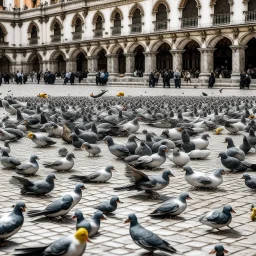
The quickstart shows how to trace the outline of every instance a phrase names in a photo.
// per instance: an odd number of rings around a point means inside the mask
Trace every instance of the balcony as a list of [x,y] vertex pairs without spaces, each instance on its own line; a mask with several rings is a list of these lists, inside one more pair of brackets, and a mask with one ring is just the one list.
[[112,34],[113,36],[120,35],[121,35],[121,32],[122,26],[115,26],[117,27],[113,27],[112,30]]
[[95,29],[94,32],[94,37],[97,38],[102,38],[103,36],[103,29]]
[[155,24],[155,31],[167,30],[168,20],[161,20],[163,21],[158,21],[154,22]]
[[245,16],[246,14],[245,18],[246,22],[255,21],[256,21],[256,10],[251,11],[245,12]]
[[230,22],[230,13],[224,13],[222,14],[217,14],[213,15],[213,25],[229,24]]
[[131,29],[131,33],[141,33],[142,31],[142,23],[138,23],[136,24],[132,24],[130,25]]
[[82,31],[78,32],[74,32],[72,33],[73,35],[73,40],[81,40],[82,38]]
[[35,38],[30,38],[29,40],[30,42],[29,43],[30,45],[34,45],[38,44],[38,39],[40,38],[37,37]]
[[51,35],[52,41],[53,43],[58,42],[62,41],[61,40],[61,35]]
[[182,18],[181,21],[181,26],[182,28],[189,27],[198,27],[198,17],[194,17],[190,18]]

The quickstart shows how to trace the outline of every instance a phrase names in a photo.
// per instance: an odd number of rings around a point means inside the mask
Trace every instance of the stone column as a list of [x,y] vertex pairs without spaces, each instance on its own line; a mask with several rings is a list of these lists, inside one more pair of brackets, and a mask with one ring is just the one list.
[[108,54],[106,55],[107,59],[107,65],[109,74],[113,76],[118,76],[118,56],[120,55],[116,54]]
[[245,50],[247,47],[248,46],[232,45],[234,46],[230,46],[230,47],[232,51],[232,72],[231,77],[232,83],[239,83],[240,79],[240,72],[243,72],[245,69]]
[[76,62],[72,59],[66,59],[66,70],[68,71],[72,71],[70,72],[75,71],[76,71]]
[[198,48],[198,49],[200,53],[200,73],[199,77],[202,82],[208,83],[208,80],[210,76],[210,73],[214,71],[214,56],[213,54],[216,49],[217,48]]
[[99,70],[98,69],[98,60],[99,56],[87,56],[86,59],[87,57],[88,65],[87,63],[88,67],[88,71],[89,71],[88,77],[92,77],[93,76],[94,78],[95,74],[95,71]]
[[156,56],[157,52],[144,52],[145,58],[145,70],[144,74],[145,76],[149,76],[150,73],[154,70],[156,70]]
[[123,55],[126,57],[126,71],[125,75],[128,76],[132,76],[135,70],[135,53],[127,53]]
[[170,50],[171,53],[173,57],[173,70],[175,71],[177,69],[181,72],[183,66],[183,62],[182,55],[185,51],[186,50]]
[[49,71],[49,65],[48,67],[49,62],[47,61],[42,61],[40,64],[40,68],[43,73],[47,71],[48,69]]

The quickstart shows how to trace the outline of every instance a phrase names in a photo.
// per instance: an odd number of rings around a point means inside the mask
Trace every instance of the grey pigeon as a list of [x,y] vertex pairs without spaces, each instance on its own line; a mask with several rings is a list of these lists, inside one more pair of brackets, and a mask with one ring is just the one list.
[[95,156],[100,154],[101,150],[99,146],[95,144],[89,144],[88,142],[84,142],[81,147],[83,150],[83,148],[89,153],[89,157],[91,155]]
[[103,139],[104,143],[106,143],[108,146],[108,150],[109,148],[110,153],[117,157],[125,157],[130,155],[130,153],[126,146],[124,145],[119,144],[115,144],[111,136],[107,136]]
[[218,229],[227,226],[229,227],[229,223],[230,224],[232,220],[232,216],[231,213],[236,213],[230,205],[225,205],[223,208],[215,210],[201,217],[200,217],[199,221],[203,224],[211,227],[215,229]]
[[125,144],[126,148],[128,149],[131,154],[135,154],[135,151],[138,146],[136,140],[139,140],[136,135],[132,134],[130,136],[129,134],[128,140]]
[[45,180],[31,181],[27,179],[20,177],[16,176],[12,176],[12,178],[10,182],[12,184],[14,184],[21,188],[20,194],[30,194],[41,195],[45,195],[49,193],[53,190],[55,185],[54,182],[54,181],[56,178],[54,174],[48,174]]
[[244,173],[241,179],[244,179],[245,180],[245,184],[248,188],[255,189],[256,189],[256,176],[253,176],[246,173]]
[[11,156],[10,157],[6,150],[2,150],[2,156],[0,157],[0,161],[2,165],[6,168],[14,168],[22,163],[16,158]]
[[73,148],[80,149],[82,145],[84,142],[84,140],[78,137],[79,136],[75,134],[71,134],[72,141],[72,145],[75,147]]
[[68,155],[68,150],[64,147],[63,147],[58,150],[58,154],[63,157],[66,157],[67,153]]
[[10,213],[7,215],[0,218],[0,241],[6,240],[7,239],[16,234],[21,228],[23,224],[24,220],[23,211],[24,213],[26,209],[26,205],[22,202],[18,202],[14,207],[14,208],[11,213]]
[[135,153],[135,155],[143,156],[148,155],[150,156],[152,154],[152,150],[151,149],[145,142],[146,141],[141,141],[140,145],[136,148]]
[[169,243],[164,240],[163,241],[160,237],[149,230],[141,226],[138,222],[137,218],[135,214],[130,214],[129,213],[128,218],[125,222],[126,223],[130,223],[130,227],[129,232],[130,230],[130,235],[135,244],[148,251],[149,251],[152,255],[155,250],[165,251],[163,252],[171,253],[171,254],[176,252],[176,249],[172,247]]
[[37,155],[32,155],[31,154],[30,159],[28,163],[23,163],[17,166],[16,169],[17,167],[17,172],[18,174],[27,175],[33,175],[38,171],[39,167],[39,165],[37,161],[39,159]]
[[227,148],[226,154],[231,157],[234,157],[241,161],[243,161],[245,159],[245,155],[244,151],[238,148],[236,148],[232,139],[233,138],[227,137],[226,137],[224,141],[224,142],[228,143]]
[[190,136],[188,134],[184,129],[181,134],[182,136],[182,148],[184,149],[185,153],[189,153],[190,152],[196,148],[194,143],[190,140]]
[[229,252],[223,247],[223,246],[219,244],[220,245],[215,245],[214,248],[209,254],[215,254],[217,256],[223,256],[227,253]]
[[104,201],[102,203],[95,207],[97,209],[101,211],[105,214],[108,214],[113,212],[117,209],[117,205],[118,203],[122,203],[119,199],[119,197],[115,196],[113,196],[110,200]]
[[252,128],[249,130],[249,134],[247,138],[247,139],[251,146],[254,148],[256,147],[256,138],[254,130]]
[[251,148],[251,146],[249,142],[248,141],[247,137],[244,135],[243,138],[243,142],[240,146],[239,148],[244,151],[245,154],[249,153],[249,152]]

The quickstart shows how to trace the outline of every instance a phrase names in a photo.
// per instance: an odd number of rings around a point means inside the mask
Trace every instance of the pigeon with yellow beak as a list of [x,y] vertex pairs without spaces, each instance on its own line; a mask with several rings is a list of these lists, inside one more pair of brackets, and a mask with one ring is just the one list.
[[216,254],[216,256],[223,256],[229,252],[221,245],[215,245],[214,249],[208,254]]
[[124,96],[124,92],[119,92],[115,95],[118,97],[123,97]]
[[56,144],[56,141],[54,141],[50,138],[49,137],[42,134],[37,133],[29,132],[27,136],[30,139],[38,146],[41,147],[45,147],[50,146]]
[[256,217],[256,209],[252,203],[252,205],[250,210],[251,212],[251,216],[250,216],[252,221],[255,221]]
[[220,135],[221,133],[224,129],[223,127],[218,127],[215,131],[216,136],[217,135]]
[[48,98],[49,95],[46,93],[39,93],[37,96],[37,97],[42,98]]
[[58,255],[59,256],[82,256],[86,249],[87,242],[90,242],[88,232],[85,228],[79,228],[75,233],[65,237],[59,239],[49,245],[38,247],[25,248],[21,248],[15,249],[15,251],[13,255],[34,256]]

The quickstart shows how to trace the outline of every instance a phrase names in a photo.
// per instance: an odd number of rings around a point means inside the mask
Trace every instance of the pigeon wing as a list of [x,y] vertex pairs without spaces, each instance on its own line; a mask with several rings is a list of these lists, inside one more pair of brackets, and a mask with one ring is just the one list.
[[179,209],[179,205],[177,203],[173,202],[168,202],[168,201],[166,202],[159,207],[158,206],[157,211],[169,213],[175,212]]
[[212,222],[213,222],[217,223],[217,219],[218,220],[220,216],[220,212],[218,210],[213,212],[208,216],[206,217],[207,221]]
[[68,237],[64,237],[54,242],[48,247],[46,249],[44,252],[44,256],[60,256],[65,255],[69,248],[71,244],[70,238]]
[[197,179],[198,182],[205,185],[210,184],[212,183],[210,182],[212,182],[210,178],[206,176],[199,176]]
[[126,163],[125,172],[125,176],[129,178],[131,183],[141,182],[145,182],[150,181],[149,177],[144,173],[143,172],[138,170],[127,164]]
[[61,199],[59,199],[53,202],[49,205],[46,207],[45,211],[48,215],[49,214],[61,211],[62,210],[67,210],[70,206],[71,208],[72,202],[73,201],[67,202],[63,202],[61,197]]
[[6,221],[3,223],[0,222],[0,234],[3,235],[11,232],[17,228],[17,224],[16,223],[13,219],[9,218],[8,217],[8,221]]
[[92,181],[100,176],[100,172],[96,172],[92,173],[89,175],[85,177],[89,180],[93,180]]
[[117,144],[116,149],[121,152],[126,154],[130,154],[129,150],[123,145],[118,145]]

